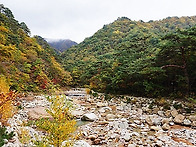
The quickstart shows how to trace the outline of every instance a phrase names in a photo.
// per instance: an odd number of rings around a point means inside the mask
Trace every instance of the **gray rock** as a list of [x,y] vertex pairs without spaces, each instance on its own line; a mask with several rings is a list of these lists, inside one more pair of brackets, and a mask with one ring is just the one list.
[[191,125],[191,121],[188,119],[184,119],[184,123],[183,121],[184,125]]
[[98,108],[103,107],[108,105],[106,103],[98,102],[97,105]]
[[175,118],[178,114],[177,110],[175,109],[174,108],[171,112],[172,117],[174,117]]
[[134,124],[135,123],[139,125],[141,124],[141,121],[137,120],[134,120]]
[[159,126],[152,126],[151,125],[150,130],[157,131],[161,130],[163,129]]
[[135,147],[137,146],[133,144],[129,144],[128,147]]
[[192,115],[188,117],[189,120],[193,122],[194,121],[196,121],[196,115]]
[[170,128],[169,124],[165,123],[162,127],[163,130],[165,131],[170,129]]
[[81,116],[85,113],[84,111],[76,110],[72,111],[71,114],[75,117],[79,118]]
[[118,126],[121,130],[122,129],[126,130],[129,126],[128,122],[124,121],[126,122],[119,122]]
[[163,124],[167,123],[168,125],[171,120],[170,118],[169,118],[163,118],[162,123]]
[[132,132],[131,135],[131,136],[135,136],[140,137],[140,134],[136,132]]
[[106,120],[114,120],[115,119],[115,115],[111,114],[107,114],[106,116]]
[[174,125],[174,122],[169,122],[169,125],[172,126]]
[[168,109],[165,113],[166,118],[167,117],[170,117],[171,115],[171,111],[169,110]]
[[146,121],[148,125],[152,126],[153,124],[153,123],[149,116],[147,116],[145,120]]
[[156,143],[156,146],[161,147],[165,144],[163,142],[158,140]]
[[161,125],[162,121],[162,118],[160,116],[156,115],[151,115],[150,117],[154,125]]
[[164,142],[167,142],[171,140],[171,137],[169,136],[163,135],[161,135],[157,137],[158,139]]
[[94,135],[90,135],[89,137],[88,135],[88,139],[92,140],[92,141],[96,139],[98,137]]
[[185,118],[186,117],[181,114],[179,114],[174,118],[174,122],[177,123],[182,124]]
[[73,146],[74,147],[91,147],[88,143],[82,140],[80,140],[76,142],[75,143]]
[[191,126],[196,127],[196,121],[193,121],[191,124]]
[[8,142],[8,140],[7,139],[3,139],[4,143],[7,144]]
[[158,111],[158,113],[157,114],[162,117],[164,117],[164,112],[162,111]]
[[104,113],[110,111],[111,111],[113,110],[109,107],[103,107],[98,110],[100,113]]
[[126,141],[130,141],[131,139],[131,134],[129,133],[125,133],[123,137],[122,138]]
[[81,119],[85,121],[94,121],[98,119],[98,117],[93,113],[86,113],[86,115],[85,113]]

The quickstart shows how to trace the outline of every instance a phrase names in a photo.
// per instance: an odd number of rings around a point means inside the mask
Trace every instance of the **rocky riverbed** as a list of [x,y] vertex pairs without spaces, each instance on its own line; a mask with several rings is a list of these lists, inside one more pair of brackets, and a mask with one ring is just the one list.
[[[128,96],[110,97],[110,100],[106,101],[105,95],[99,94],[95,96],[84,94],[84,90],[77,92],[83,94],[73,95],[69,98],[73,103],[75,109],[71,112],[78,122],[78,131],[81,134],[78,140],[74,145],[74,147],[123,147],[133,147],[144,146],[155,147],[153,146],[177,147],[196,146],[196,109],[194,105],[180,101],[174,100],[173,101],[164,99],[158,100],[147,98],[134,97]],[[23,125],[32,119],[36,119],[40,117],[51,117],[46,113],[45,108],[49,107],[49,103],[44,96],[32,96],[21,99],[22,109],[8,121],[11,126],[7,127],[8,131],[14,131],[15,135],[13,139],[8,141],[4,146],[5,147],[33,146],[33,141],[44,135],[44,133],[36,129],[36,126],[25,126]],[[21,136],[23,135],[25,129],[28,133],[29,141],[23,140],[21,143]]]

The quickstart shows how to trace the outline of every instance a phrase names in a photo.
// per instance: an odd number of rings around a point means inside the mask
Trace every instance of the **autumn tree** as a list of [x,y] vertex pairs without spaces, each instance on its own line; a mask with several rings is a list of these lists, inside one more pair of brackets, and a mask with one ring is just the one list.
[[2,75],[0,75],[0,122],[2,122],[4,126],[5,125],[6,125],[7,120],[12,116],[14,112],[14,108],[13,104],[15,97],[16,99],[16,94],[14,92],[10,91],[9,92],[9,87],[7,83],[6,78]]

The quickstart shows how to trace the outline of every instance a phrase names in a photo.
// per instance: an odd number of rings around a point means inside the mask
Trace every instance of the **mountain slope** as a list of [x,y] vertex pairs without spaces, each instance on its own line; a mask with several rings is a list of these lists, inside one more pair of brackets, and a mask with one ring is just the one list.
[[12,90],[23,91],[36,91],[34,92],[43,91],[47,91],[53,88],[58,84],[64,86],[70,83],[71,79],[69,72],[66,72],[57,61],[57,56],[54,51],[47,43],[44,39],[38,36],[31,38],[29,35],[30,31],[24,22],[20,23],[16,20],[15,20],[13,15],[11,11],[7,8],[0,4],[0,25],[1,23],[0,30],[0,75],[5,77],[9,83]]
[[[111,24],[106,25],[101,29],[96,32],[93,36],[86,39],[81,43],[69,49],[62,54],[64,61],[64,66],[66,70],[70,71],[74,79],[76,86],[78,83],[85,86],[85,84],[90,85],[91,88],[107,92],[122,93],[130,93],[138,95],[160,95],[160,93],[169,94],[166,88],[171,86],[166,86],[170,81],[166,80],[166,71],[157,66],[157,58],[164,43],[161,38],[169,33],[175,32],[179,29],[185,30],[195,25],[196,23],[196,16],[191,17],[171,17],[158,21],[151,21],[147,22],[139,21],[133,21],[125,17],[119,18]],[[167,82],[164,82],[165,79]]]
[[50,40],[52,41],[48,40],[48,44],[52,47],[56,49],[61,52],[62,52],[75,45],[77,45],[77,43],[68,39],[63,40],[62,39],[58,40],[52,40],[54,41]]

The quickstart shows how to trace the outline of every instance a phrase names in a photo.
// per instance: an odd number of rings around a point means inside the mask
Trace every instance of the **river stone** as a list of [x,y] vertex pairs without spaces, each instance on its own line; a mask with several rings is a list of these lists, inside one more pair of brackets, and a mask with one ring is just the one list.
[[159,141],[157,141],[155,146],[160,147],[161,147],[165,144],[163,142],[158,140]]
[[163,111],[159,111],[156,113],[160,116],[164,117],[164,112]]
[[161,125],[162,121],[162,118],[159,116],[155,114],[154,115],[150,115],[150,119],[151,119],[153,124],[156,125]]
[[93,143],[95,145],[97,145],[101,143],[101,139],[99,138],[98,138],[94,140]]
[[196,121],[193,121],[191,124],[191,126],[196,127]]
[[106,116],[106,120],[110,121],[108,120],[114,120],[115,119],[115,115],[111,114],[107,114]]
[[184,125],[191,125],[191,121],[188,119],[184,119]]
[[134,120],[134,124],[135,123],[139,125],[141,124],[141,121],[137,120]]
[[78,140],[80,141],[75,142],[73,146],[74,147],[91,147],[88,143],[82,140]]
[[98,108],[107,106],[107,104],[100,102],[99,102],[96,104]]
[[196,115],[192,115],[188,117],[189,120],[193,122],[194,121],[196,121]]
[[165,123],[162,127],[163,130],[165,131],[170,129],[170,128],[169,124]]
[[162,123],[163,124],[167,123],[168,125],[171,120],[170,118],[169,118],[163,118]]
[[178,114],[177,110],[175,109],[174,108],[171,112],[172,117],[174,117],[175,118]]
[[163,129],[159,126],[152,126],[151,125],[150,130],[157,131],[161,130]]
[[170,136],[166,135],[161,135],[156,137],[158,138],[158,139],[164,142],[168,142],[171,138]]
[[129,144],[128,147],[135,147],[137,146],[133,144]]
[[79,117],[81,116],[86,112],[78,110],[75,110],[70,113],[73,115],[73,116],[78,118]]
[[166,118],[167,117],[170,117],[171,115],[171,111],[169,110],[168,109],[165,113]]
[[92,140],[92,141],[96,139],[97,137],[95,135],[92,135],[88,136],[88,139]]
[[174,122],[177,123],[182,124],[184,120],[185,116],[181,115],[183,114],[179,114],[174,118]]
[[109,107],[103,107],[99,109],[100,114],[101,113],[104,113],[110,111],[111,111],[113,110]]
[[149,116],[147,116],[145,120],[146,121],[148,125],[152,126],[153,124],[153,123]]
[[85,121],[94,121],[98,119],[98,117],[93,113],[87,113],[83,115],[81,119]]
[[129,133],[125,133],[125,134],[122,138],[126,141],[130,141],[131,139],[131,134]]
[[121,129],[127,129],[129,126],[128,122],[124,121],[126,122],[119,122],[118,127]]

